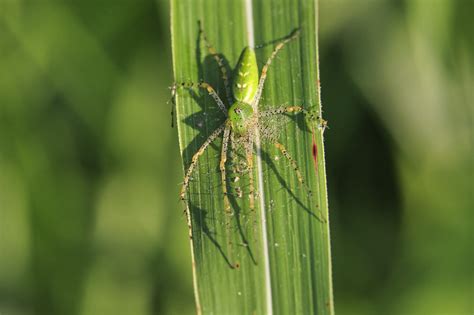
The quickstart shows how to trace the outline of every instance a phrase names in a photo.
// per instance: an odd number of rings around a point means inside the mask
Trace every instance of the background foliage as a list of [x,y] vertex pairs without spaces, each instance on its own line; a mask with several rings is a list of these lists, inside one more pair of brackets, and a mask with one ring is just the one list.
[[[186,226],[177,195],[182,175],[175,131],[170,126],[167,86],[172,82],[167,2],[154,0],[116,1],[2,0],[0,6],[0,313],[6,314],[192,314],[194,310]],[[332,234],[336,314],[472,314],[472,276],[473,142],[474,72],[473,2],[469,0],[351,1],[321,1],[320,47],[322,94],[325,113],[331,128],[325,133]]]

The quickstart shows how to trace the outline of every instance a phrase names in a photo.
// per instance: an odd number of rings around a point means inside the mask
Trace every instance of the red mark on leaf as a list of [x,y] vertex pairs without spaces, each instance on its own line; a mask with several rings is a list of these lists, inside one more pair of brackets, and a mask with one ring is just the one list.
[[317,175],[318,169],[318,163],[317,156],[318,152],[315,135],[314,128],[313,126],[312,131],[312,151],[313,159],[315,170],[316,175]]

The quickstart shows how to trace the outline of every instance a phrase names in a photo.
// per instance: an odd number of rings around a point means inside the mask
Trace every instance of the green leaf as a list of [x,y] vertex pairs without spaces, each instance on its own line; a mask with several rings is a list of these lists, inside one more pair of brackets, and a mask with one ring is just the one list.
[[[254,152],[255,165],[253,169],[257,193],[254,211],[249,208],[249,173],[239,173],[236,169],[244,158],[232,151],[226,165],[232,214],[226,213],[219,169],[222,135],[213,142],[199,159],[187,193],[187,211],[191,217],[192,249],[196,303],[199,314],[333,314],[332,288],[328,214],[322,129],[313,121],[308,125],[303,115],[291,115],[288,122],[281,126],[278,139],[295,159],[313,194],[300,185],[293,167],[275,148],[271,142],[262,142],[260,155]],[[199,20],[208,39],[223,58],[230,76],[244,47],[248,45],[253,33],[257,47],[257,57],[260,70],[275,47],[275,42],[284,38],[297,28],[301,28],[301,35],[283,48],[270,66],[259,110],[284,105],[301,105],[308,109],[315,108],[320,116],[318,59],[317,50],[317,2],[312,0],[245,1],[193,0],[171,0],[171,26],[173,49],[173,63],[176,82],[198,82],[202,80],[211,84],[225,101],[225,88],[218,68],[199,33]],[[189,167],[192,157],[213,131],[224,122],[225,117],[207,91],[179,89],[175,101],[175,111],[181,151],[185,170]],[[313,154],[313,140],[317,149],[316,160]],[[258,44],[267,44],[259,49]]]

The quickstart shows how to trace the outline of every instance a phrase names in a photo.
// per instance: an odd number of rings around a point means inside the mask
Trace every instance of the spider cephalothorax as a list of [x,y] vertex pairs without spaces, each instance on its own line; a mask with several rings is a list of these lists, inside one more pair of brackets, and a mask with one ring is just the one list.
[[254,120],[256,119],[252,106],[249,104],[241,102],[235,102],[230,108],[228,112],[228,119],[230,122],[233,133],[234,131],[238,135],[244,135],[254,124]]

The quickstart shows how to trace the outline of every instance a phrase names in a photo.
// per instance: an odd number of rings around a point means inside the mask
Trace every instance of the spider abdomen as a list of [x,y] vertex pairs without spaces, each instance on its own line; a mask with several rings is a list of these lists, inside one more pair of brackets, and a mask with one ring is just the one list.
[[242,52],[239,59],[235,69],[234,80],[232,88],[234,97],[237,102],[241,102],[251,104],[253,100],[258,89],[258,79],[259,74],[255,51],[251,47],[246,47]]

